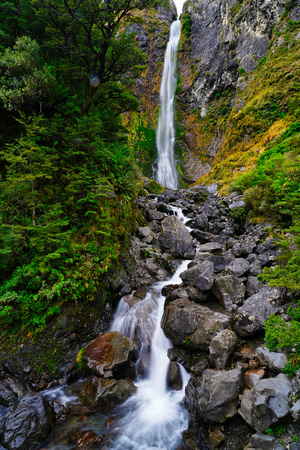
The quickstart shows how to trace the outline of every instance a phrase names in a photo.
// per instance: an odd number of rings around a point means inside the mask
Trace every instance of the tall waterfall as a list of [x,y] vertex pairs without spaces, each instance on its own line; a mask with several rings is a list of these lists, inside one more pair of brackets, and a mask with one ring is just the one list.
[[178,176],[176,168],[174,153],[175,136],[174,123],[174,96],[177,82],[176,75],[177,53],[179,43],[181,23],[179,19],[172,23],[170,31],[170,36],[165,55],[163,74],[160,90],[160,110],[156,135],[156,143],[158,155],[154,177],[162,186],[173,189],[178,189]]

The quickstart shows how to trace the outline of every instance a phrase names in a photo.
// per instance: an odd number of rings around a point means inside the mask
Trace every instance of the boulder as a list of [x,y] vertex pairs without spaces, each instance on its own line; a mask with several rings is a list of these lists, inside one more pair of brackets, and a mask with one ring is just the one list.
[[259,433],[255,433],[257,434],[252,435],[250,439],[249,443],[245,448],[245,450],[277,450],[285,450],[286,447],[279,442],[273,437],[265,434]]
[[188,281],[192,285],[196,287],[201,291],[207,291],[212,287],[214,279],[213,277],[214,269],[214,263],[211,261],[204,261],[199,264],[188,269],[180,274],[180,278],[184,281]]
[[298,400],[293,406],[290,411],[291,415],[296,422],[300,423],[300,400]]
[[199,415],[203,421],[209,424],[218,423],[222,423],[227,419],[232,417],[238,413],[238,403],[241,381],[241,371],[238,369],[227,371],[219,371],[210,369],[206,369],[200,379],[191,378],[186,389],[186,403],[188,408],[195,407]]
[[132,341],[118,332],[106,332],[94,340],[85,348],[82,358],[85,367],[89,369],[94,374],[101,377],[110,378],[122,378],[128,376],[128,372],[133,379],[135,377],[135,373],[133,369],[132,359],[134,354],[135,348]]
[[266,366],[269,370],[276,372],[282,372],[285,364],[288,362],[287,357],[282,353],[275,352],[271,352],[265,347],[258,347],[256,350],[256,355],[262,365]]
[[244,382],[249,388],[253,388],[257,383],[260,380],[265,376],[265,371],[262,369],[251,369],[253,370],[249,370],[245,371],[244,376]]
[[221,313],[217,313],[202,305],[196,304],[185,298],[182,298],[174,301],[167,306],[163,315],[161,325],[166,336],[176,345],[183,345],[183,341],[188,337],[191,345],[195,348],[203,350],[208,350],[210,342],[214,336],[223,330],[229,327],[231,323],[231,318]]
[[202,213],[203,214],[198,215],[195,220],[194,225],[194,227],[200,230],[205,231],[207,230],[208,226],[208,218],[206,214]]
[[243,258],[235,258],[226,268],[226,273],[234,276],[239,277],[243,276],[248,270],[249,272],[250,265],[248,261],[247,261]]
[[237,317],[236,315],[234,328],[236,333],[241,336],[248,336],[264,330],[264,322],[266,321],[270,314],[276,314],[278,311],[278,304],[281,297],[281,293],[279,289],[273,289],[269,287],[265,287],[258,292],[247,299],[242,307],[239,308]]
[[245,421],[257,431],[260,432],[264,431],[269,427],[276,424],[281,420],[286,418],[289,414],[291,406],[291,400],[292,386],[286,375],[280,374],[275,378],[271,378],[259,380],[254,387],[243,395],[239,412]]
[[208,243],[200,245],[199,250],[199,252],[210,252],[216,254],[220,254],[224,248],[222,244],[215,242],[208,242]]
[[195,247],[189,232],[185,226],[177,216],[170,216],[165,218],[162,222],[162,226],[161,233],[159,237],[159,241],[163,249],[167,251],[177,258],[193,259],[195,255]]
[[261,290],[264,287],[257,277],[253,276],[248,276],[247,280],[246,289],[247,296],[250,296],[255,294]]
[[226,275],[228,276],[218,277],[214,282],[212,290],[213,295],[217,298],[222,306],[226,309],[231,310],[233,303],[238,305],[243,304],[245,292],[245,285],[236,277],[232,275]]
[[180,368],[178,363],[174,361],[170,361],[170,362],[167,375],[167,384],[171,389],[176,390],[181,390],[183,385],[183,383]]
[[135,393],[137,389],[133,382],[129,379],[123,379],[119,380],[111,379],[107,380],[103,378],[92,376],[85,381],[79,393],[79,400],[92,411],[99,408],[107,409],[122,403]]
[[10,450],[19,449],[25,449],[27,450],[36,449],[40,443],[47,437],[50,432],[52,427],[52,423],[50,411],[41,394],[29,393],[22,397],[20,401],[7,415],[4,420],[2,432],[3,432],[2,443],[4,447]]
[[233,331],[227,329],[222,331],[212,339],[209,348],[210,354],[209,359],[211,366],[219,370],[224,369],[230,355],[231,355],[238,343],[238,339],[236,335]]

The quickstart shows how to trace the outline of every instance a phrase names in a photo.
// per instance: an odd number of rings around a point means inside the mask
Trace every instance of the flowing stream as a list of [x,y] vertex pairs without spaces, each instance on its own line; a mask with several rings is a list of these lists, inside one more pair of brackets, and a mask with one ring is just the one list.
[[162,185],[171,189],[178,189],[178,177],[174,154],[175,135],[174,122],[174,97],[177,81],[176,73],[177,57],[177,53],[180,37],[180,32],[181,24],[179,19],[172,23],[170,31],[170,36],[165,55],[163,74],[160,90],[160,111],[158,121],[158,125],[156,133],[156,143],[158,155],[154,172],[154,178]]
[[187,428],[188,422],[188,415],[182,404],[185,389],[189,376],[183,367],[180,368],[183,385],[182,389],[178,391],[172,391],[167,386],[167,374],[170,361],[167,355],[167,351],[173,344],[166,338],[160,326],[161,318],[163,314],[165,297],[160,293],[164,285],[181,283],[179,276],[187,267],[189,261],[184,261],[170,280],[153,284],[150,288],[144,300],[135,301],[132,305],[128,296],[120,301],[111,330],[118,331],[134,340],[138,338],[140,345],[140,354],[137,366],[139,371],[146,374],[146,378],[140,378],[136,384],[138,388],[137,393],[128,400],[120,409],[121,417],[118,422],[119,433],[111,448],[121,450],[146,450],[150,449],[169,450],[175,449],[181,440],[181,432]]

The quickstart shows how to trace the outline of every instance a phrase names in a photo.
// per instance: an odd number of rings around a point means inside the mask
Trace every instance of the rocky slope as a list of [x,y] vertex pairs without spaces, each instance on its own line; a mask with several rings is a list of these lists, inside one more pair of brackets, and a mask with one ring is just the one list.
[[[138,226],[132,239],[128,256],[136,270],[130,273],[125,271],[111,280],[120,295],[135,292],[129,304],[145,297],[149,283],[167,278],[184,258],[190,259],[188,269],[181,274],[182,283],[177,286],[165,286],[163,293],[167,298],[162,323],[163,330],[175,346],[169,350],[170,366],[169,385],[176,389],[180,385],[179,372],[176,367],[179,362],[192,374],[186,390],[185,402],[190,414],[190,427],[184,434],[181,449],[243,448],[249,441],[248,448],[285,448],[274,437],[261,433],[283,421],[285,425],[284,443],[294,449],[295,439],[300,438],[300,404],[296,400],[300,393],[299,375],[289,379],[282,371],[287,360],[285,354],[270,352],[263,346],[264,322],[270,314],[280,315],[288,321],[287,307],[294,302],[287,292],[263,285],[257,277],[265,266],[271,267],[279,253],[269,233],[270,227],[266,224],[251,225],[242,215],[243,200],[236,194],[221,198],[202,187],[187,190],[167,191],[157,196],[139,197],[136,202],[145,220],[143,226]],[[135,377],[134,362],[139,345],[116,333],[105,333],[88,345],[81,339],[84,350],[77,359],[81,365],[76,365],[77,347],[71,343],[81,337],[72,335],[64,336],[64,346],[70,353],[60,371],[71,382],[80,377],[86,379],[69,387],[68,393],[78,393],[68,405],[52,399],[41,389],[58,386],[64,381],[54,377],[48,386],[46,375],[40,374],[40,383],[36,382],[38,375],[25,359],[26,352],[20,349],[19,357],[13,359],[8,356],[1,366],[2,444],[5,449],[33,448],[49,434],[50,430],[68,417],[82,416],[92,411],[105,410],[122,402],[136,390],[132,381]],[[109,437],[82,430],[75,433],[65,428],[64,434],[58,435],[61,441],[99,448],[109,442]],[[190,233],[175,214],[180,207],[189,218]],[[87,319],[84,326],[90,326]]]

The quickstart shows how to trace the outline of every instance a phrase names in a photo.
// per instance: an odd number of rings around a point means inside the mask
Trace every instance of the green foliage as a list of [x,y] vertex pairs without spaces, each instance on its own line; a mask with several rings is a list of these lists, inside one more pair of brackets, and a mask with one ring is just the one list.
[[134,9],[149,5],[148,0],[117,0],[104,4],[90,0],[83,2],[56,0],[12,0],[0,5],[0,13],[2,52],[0,56],[0,109],[3,120],[0,129],[1,146],[0,151],[0,304],[1,334],[14,333],[20,330],[34,331],[45,327],[50,319],[61,312],[66,302],[73,302],[76,306],[94,300],[102,284],[104,274],[117,262],[121,245],[126,245],[135,221],[134,207],[131,201],[138,193],[142,183],[121,117],[122,112],[138,109],[138,102],[132,91],[134,80],[142,72],[145,56],[135,43],[134,35],[128,32],[128,25],[139,20],[133,13]]
[[[288,362],[284,368],[284,372],[289,376],[294,375],[300,367],[300,322],[297,320],[293,320],[286,322],[279,316],[271,314],[265,323],[265,342],[270,351],[275,351],[278,349],[283,349],[290,352]],[[296,316],[299,314],[298,307],[297,308]]]
[[76,361],[78,365],[79,369],[82,369],[84,364],[83,357],[83,355],[85,348],[81,348],[77,355],[76,360]]
[[192,23],[190,14],[187,11],[183,13],[181,17],[181,31],[182,33],[185,37],[187,41],[188,44],[189,42],[192,29]]

